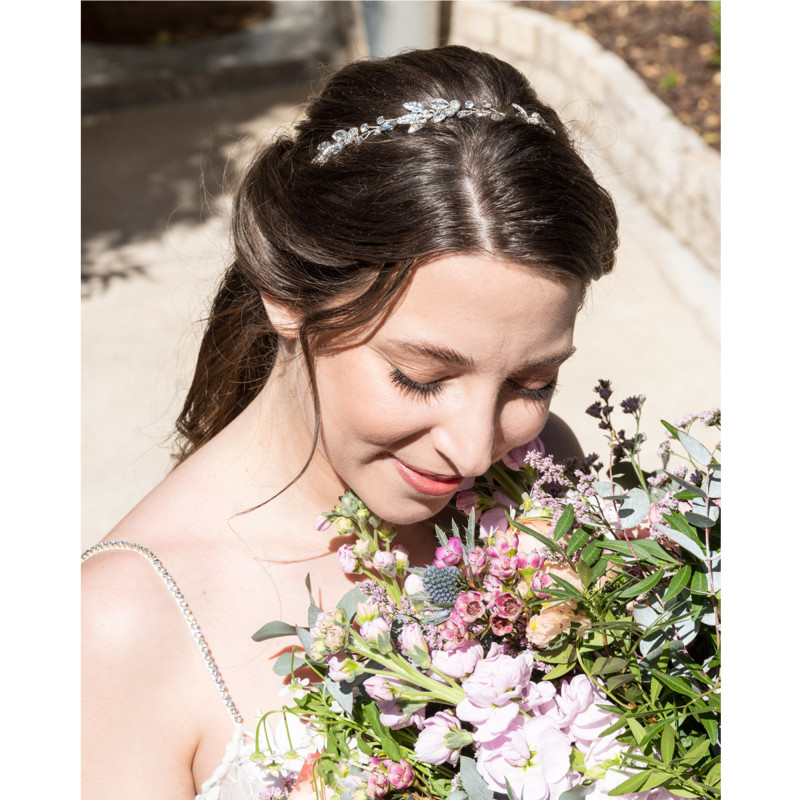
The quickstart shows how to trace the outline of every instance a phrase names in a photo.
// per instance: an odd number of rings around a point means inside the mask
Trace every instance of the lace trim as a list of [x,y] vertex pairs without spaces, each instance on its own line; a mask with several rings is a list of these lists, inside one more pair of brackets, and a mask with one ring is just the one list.
[[112,550],[119,550],[135,552],[147,559],[160,576],[175,600],[184,616],[186,623],[193,637],[215,683],[222,699],[235,723],[241,724],[243,719],[237,707],[231,697],[209,647],[193,614],[174,580],[163,565],[151,550],[139,544],[120,540],[101,542],[86,550],[81,557],[82,562],[101,552]]

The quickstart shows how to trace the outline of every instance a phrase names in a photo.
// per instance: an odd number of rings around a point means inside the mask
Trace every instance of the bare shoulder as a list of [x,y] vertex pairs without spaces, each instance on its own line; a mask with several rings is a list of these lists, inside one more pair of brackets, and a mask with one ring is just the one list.
[[164,796],[192,799],[195,794],[191,768],[198,726],[192,724],[192,686],[184,678],[191,673],[190,658],[200,659],[177,604],[148,560],[133,552],[110,551],[93,556],[82,566],[82,662],[83,794],[84,798]]
[[560,462],[569,457],[582,458],[584,454],[576,435],[565,421],[555,414],[551,413],[548,417],[545,427],[539,436],[545,447],[545,452],[553,457],[555,461]]

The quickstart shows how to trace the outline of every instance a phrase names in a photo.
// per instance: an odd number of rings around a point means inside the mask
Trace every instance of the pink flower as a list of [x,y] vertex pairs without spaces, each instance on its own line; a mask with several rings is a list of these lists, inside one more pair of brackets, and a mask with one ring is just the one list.
[[467,623],[472,623],[485,612],[485,608],[481,600],[481,593],[474,590],[468,590],[460,592],[456,599],[454,605],[454,611]]
[[368,695],[374,700],[387,701],[392,701],[396,692],[392,690],[391,686],[384,676],[373,675],[364,681],[363,686]]
[[346,544],[339,547],[337,554],[339,564],[344,573],[349,574],[355,572],[358,565],[358,561],[354,553],[352,546]]
[[576,781],[570,773],[571,744],[569,737],[547,716],[521,717],[506,732],[483,744],[477,754],[478,769],[492,790],[506,794],[506,778],[517,800],[556,800]]
[[480,511],[478,507],[478,495],[474,490],[460,491],[456,496],[456,507],[467,516],[474,510],[476,521],[480,516]]
[[495,507],[485,511],[481,516],[479,525],[480,529],[479,537],[486,540],[494,531],[505,531],[508,527],[508,521],[506,515],[506,509],[501,507]]
[[361,636],[368,642],[377,645],[384,636],[388,639],[389,629],[389,624],[381,616],[377,618],[363,622],[360,627]]
[[387,577],[393,577],[397,572],[397,565],[395,557],[393,553],[385,551],[377,551],[373,557],[373,565],[376,570]]
[[432,666],[436,669],[453,678],[460,679],[472,674],[476,666],[484,657],[482,645],[478,642],[472,641],[465,641],[449,650],[435,650],[431,656]]
[[323,531],[329,528],[331,523],[323,514],[317,517],[315,524],[315,530],[319,531]]
[[581,751],[586,752],[593,743],[598,740],[600,733],[618,719],[613,713],[601,710],[596,704],[605,702],[604,695],[594,686],[588,676],[581,674],[562,684],[560,692],[554,697],[555,707],[546,714],[558,722],[559,726],[568,731]]
[[415,753],[424,762],[438,765],[446,762],[455,766],[459,757],[460,748],[449,748],[446,741],[447,734],[462,730],[460,721],[449,711],[441,711],[425,720],[414,747]]
[[388,792],[390,787],[388,775],[383,772],[369,771],[367,781],[366,794],[372,800],[383,797]]
[[362,672],[363,668],[352,658],[351,654],[345,651],[340,651],[329,656],[327,661],[328,665],[328,676],[335,681],[349,681],[358,673]]
[[512,621],[498,616],[492,616],[490,619],[490,626],[492,631],[495,636],[504,636],[510,634],[512,631],[514,626]]
[[474,550],[467,554],[467,562],[471,567],[474,574],[479,574],[486,568],[488,561],[486,555],[482,548],[476,546]]
[[[516,556],[510,556],[503,554],[499,554],[493,557],[489,554],[489,573],[502,580],[507,580],[515,576],[519,569],[519,558]],[[488,554],[494,548],[489,548]]]
[[430,658],[428,646],[419,624],[413,622],[404,625],[399,638],[399,646],[401,651],[405,655],[413,662],[424,669],[430,666]]
[[424,594],[424,584],[421,577],[413,573],[409,573],[404,582],[404,590],[407,595]]
[[440,568],[448,566],[456,566],[461,563],[463,556],[463,547],[461,541],[458,537],[453,537],[448,540],[446,547],[440,547],[436,549],[435,554],[434,565]]
[[486,659],[479,661],[472,674],[463,681],[462,686],[466,697],[456,707],[456,713],[460,720],[472,723],[477,729],[474,735],[477,741],[487,741],[501,734],[520,712],[519,699],[526,693],[530,682],[531,667],[521,655],[515,658],[507,655],[498,655],[490,660]]
[[407,760],[401,758],[399,762],[396,762],[386,759],[382,761],[383,767],[387,770],[389,783],[393,789],[398,790],[410,787],[414,780],[414,774],[410,764]]
[[515,593],[505,592],[496,597],[494,601],[494,611],[498,616],[509,620],[514,621],[518,618],[523,609],[523,603]]
[[385,725],[391,729],[398,729],[411,726],[421,727],[425,718],[424,707],[411,706],[403,710],[397,702],[393,701],[375,701],[380,711],[380,721]]

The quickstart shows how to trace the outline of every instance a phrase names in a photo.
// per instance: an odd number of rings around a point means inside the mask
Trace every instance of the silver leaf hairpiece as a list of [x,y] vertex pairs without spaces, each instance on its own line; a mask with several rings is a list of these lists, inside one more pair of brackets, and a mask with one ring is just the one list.
[[[429,103],[410,101],[402,104],[408,113],[393,119],[378,117],[374,125],[364,124],[349,129],[340,129],[334,132],[331,140],[321,143],[318,147],[314,162],[320,164],[327,162],[330,157],[349,145],[361,143],[367,138],[393,129],[397,126],[408,126],[407,133],[414,133],[429,122],[436,123],[454,116],[461,118],[469,116],[490,116],[494,121],[505,118],[506,114],[496,109],[487,101],[477,104],[470,100],[462,103],[458,100],[447,101],[438,97]],[[538,112],[527,113],[520,105],[512,104],[517,116],[530,124],[539,125],[555,135],[555,131]]]

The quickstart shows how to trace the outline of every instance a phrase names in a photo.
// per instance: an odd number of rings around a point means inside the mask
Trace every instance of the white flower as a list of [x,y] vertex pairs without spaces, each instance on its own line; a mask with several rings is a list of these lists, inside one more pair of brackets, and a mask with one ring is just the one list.
[[279,696],[287,696],[291,695],[296,701],[309,694],[310,690],[306,688],[310,682],[308,678],[298,678],[294,677],[292,681],[279,691]]

